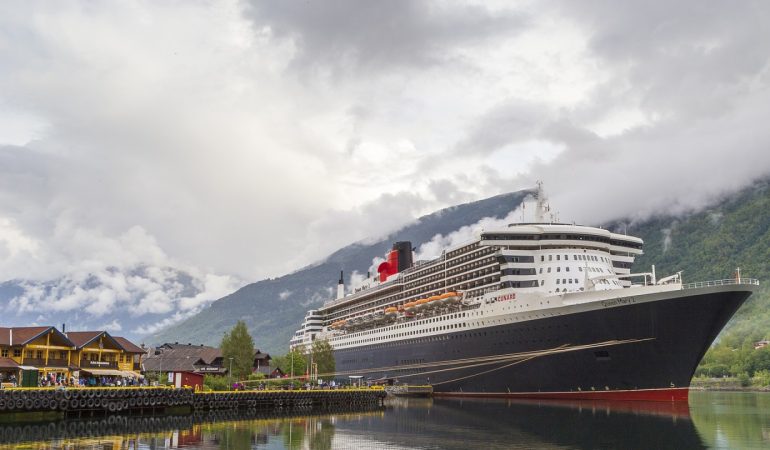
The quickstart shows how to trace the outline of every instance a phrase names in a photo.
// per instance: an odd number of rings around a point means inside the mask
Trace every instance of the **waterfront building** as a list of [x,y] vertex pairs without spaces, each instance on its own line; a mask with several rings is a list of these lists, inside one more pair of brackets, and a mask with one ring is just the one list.
[[58,381],[67,381],[74,376],[104,376],[139,379],[140,375],[139,356],[144,350],[124,338],[113,337],[105,331],[82,331],[63,333],[51,325],[39,327],[0,327],[0,381],[9,380],[12,374],[17,380],[21,380],[21,371],[37,371],[39,376]]
[[224,365],[221,349],[202,345],[171,343],[164,343],[148,352],[142,359],[142,366],[144,373],[159,373],[163,380],[173,381],[174,373],[190,372],[195,373],[222,375],[227,374],[227,369]]
[[115,339],[123,350],[123,354],[118,356],[118,370],[126,372],[133,372],[138,375],[141,371],[141,357],[146,353],[147,349],[136,345],[124,337],[114,336]]
[[12,373],[20,380],[20,369],[25,368],[32,370],[38,370],[40,376],[54,376],[62,379],[68,377],[73,368],[72,361],[72,353],[74,345],[68,337],[52,326],[42,326],[40,327],[16,327],[0,328],[0,356],[3,360],[0,370],[4,375],[4,379],[8,379]]
[[[142,367],[145,373],[151,373],[156,372],[162,374],[163,379],[171,382],[175,376],[171,374],[186,372],[215,375],[226,375],[229,370],[229,361],[225,360],[220,349],[203,345],[183,344],[176,343],[165,343],[147,352],[142,360]],[[268,375],[271,373],[270,364],[271,358],[269,354],[255,348],[252,372]]]

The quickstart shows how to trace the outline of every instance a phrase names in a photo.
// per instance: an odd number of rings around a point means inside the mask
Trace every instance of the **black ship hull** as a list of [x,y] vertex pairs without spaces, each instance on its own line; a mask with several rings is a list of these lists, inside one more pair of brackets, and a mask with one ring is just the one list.
[[[370,380],[433,385],[434,393],[446,395],[570,398],[599,398],[633,400],[686,400],[690,381],[702,356],[730,318],[751,294],[751,290],[699,290],[684,295],[681,290],[670,298],[591,310],[545,318],[446,334],[439,339],[420,339],[334,351],[338,372],[357,373]],[[519,355],[489,363],[478,359],[497,355]],[[445,363],[462,359],[466,362],[451,365]]]

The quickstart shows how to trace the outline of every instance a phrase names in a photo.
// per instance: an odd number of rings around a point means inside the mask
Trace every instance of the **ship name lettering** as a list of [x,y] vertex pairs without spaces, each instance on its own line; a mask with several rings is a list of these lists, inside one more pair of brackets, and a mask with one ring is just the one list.
[[507,294],[498,296],[496,299],[498,301],[504,301],[515,300],[516,296],[515,292],[510,294]]
[[635,303],[635,297],[629,297],[627,298],[619,298],[607,300],[601,302],[602,306],[606,308],[615,306]]

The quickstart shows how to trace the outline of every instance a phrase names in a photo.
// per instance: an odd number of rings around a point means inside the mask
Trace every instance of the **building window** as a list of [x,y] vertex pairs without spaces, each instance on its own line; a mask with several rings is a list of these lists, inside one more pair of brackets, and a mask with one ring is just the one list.
[[38,350],[36,355],[37,359],[43,359],[43,351],[39,350]]
[[62,351],[59,354],[59,359],[66,359],[67,357],[67,356],[66,352]]
[[14,349],[13,353],[14,357],[21,357],[21,350],[19,349]]
[[557,267],[557,272],[560,272],[560,267]]
[[557,262],[558,261],[560,260],[560,255],[556,255]]
[[565,271],[569,272],[570,271],[570,267],[568,266],[566,266]]
[[7,358],[9,354],[9,351],[7,349],[3,349],[1,353],[0,354],[3,357]]

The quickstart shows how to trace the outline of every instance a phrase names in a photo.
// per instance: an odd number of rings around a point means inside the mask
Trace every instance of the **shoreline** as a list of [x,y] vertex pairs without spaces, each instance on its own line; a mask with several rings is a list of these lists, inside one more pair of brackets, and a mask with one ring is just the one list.
[[704,379],[692,379],[690,386],[690,390],[695,391],[710,391],[733,392],[770,392],[770,386],[753,385],[751,384],[744,386],[738,378],[714,378]]

